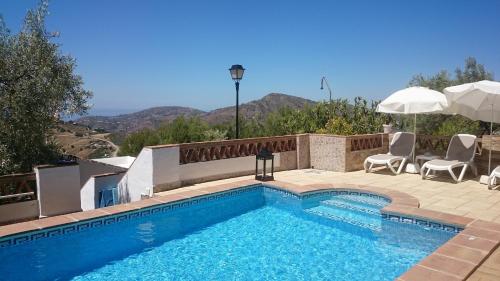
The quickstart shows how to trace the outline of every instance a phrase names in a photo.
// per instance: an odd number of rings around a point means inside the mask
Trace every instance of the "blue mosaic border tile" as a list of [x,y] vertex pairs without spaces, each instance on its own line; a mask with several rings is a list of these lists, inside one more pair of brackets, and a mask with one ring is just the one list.
[[301,196],[286,190],[280,189],[276,187],[264,184],[262,186],[266,188],[267,189],[266,192],[270,192],[272,193],[279,194],[284,197],[292,198],[297,199],[301,199]]
[[464,228],[450,224],[446,224],[434,221],[426,220],[421,218],[417,218],[408,216],[391,214],[382,213],[382,218],[388,220],[401,223],[410,224],[415,224],[421,226],[445,231],[449,232],[458,233],[464,230]]
[[205,203],[210,201],[219,200],[223,198],[236,196],[244,193],[258,191],[264,187],[259,184],[238,188],[236,189],[195,198],[157,205],[138,210],[130,211],[122,213],[73,223],[41,230],[37,230],[0,238],[0,248],[22,244],[34,241],[40,239],[68,234],[113,224],[154,214],[171,212],[177,210]]
[[309,199],[317,197],[325,196],[325,195],[329,196],[346,195],[351,195],[364,196],[386,201],[388,203],[392,202],[389,198],[380,195],[367,192],[356,191],[352,191],[347,189],[345,190],[332,190],[320,191],[306,194],[300,197],[304,199]]

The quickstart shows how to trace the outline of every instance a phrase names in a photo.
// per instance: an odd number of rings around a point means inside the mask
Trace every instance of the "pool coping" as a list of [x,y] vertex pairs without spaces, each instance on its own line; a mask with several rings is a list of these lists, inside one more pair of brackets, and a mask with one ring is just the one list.
[[400,276],[396,280],[405,281],[424,280],[428,281],[439,280],[465,280],[500,246],[500,224],[431,210],[421,209],[418,199],[405,193],[378,187],[340,183],[331,183],[304,185],[300,185],[277,181],[262,182],[254,180],[245,180],[231,183],[205,187],[199,189],[182,191],[178,193],[154,197],[139,201],[92,210],[73,213],[13,224],[0,226],[0,241],[12,236],[20,235],[27,232],[43,230],[75,223],[137,211],[161,205],[184,201],[255,185],[261,185],[286,191],[301,197],[310,194],[331,191],[346,191],[373,194],[388,198],[391,202],[381,210],[382,216],[388,219],[400,221],[406,223],[425,223],[434,222],[443,226],[455,227],[462,231]]

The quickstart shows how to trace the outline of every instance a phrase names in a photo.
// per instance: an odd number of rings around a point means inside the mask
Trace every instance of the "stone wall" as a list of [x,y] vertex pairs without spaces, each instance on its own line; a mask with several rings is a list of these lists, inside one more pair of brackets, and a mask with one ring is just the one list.
[[297,169],[306,169],[311,167],[310,146],[310,135],[308,134],[301,134],[296,136],[297,140],[296,154],[297,164]]
[[387,152],[389,140],[387,134],[380,134],[345,136],[318,134],[310,134],[310,156],[311,168],[340,172],[345,172],[363,169],[363,162],[368,156]]
[[318,134],[310,134],[309,145],[310,143],[310,158],[311,168],[323,170],[342,172],[346,171],[346,137],[342,136]]
[[[363,164],[365,159],[369,156],[379,154],[387,153],[389,146],[389,136],[386,134],[377,134],[381,139],[382,142],[380,147],[370,148],[378,145],[372,145],[365,149],[355,150],[360,147],[352,148],[352,138],[359,138],[364,136],[348,136],[346,140],[346,149],[345,168],[344,172],[355,171],[364,169]],[[369,136],[374,136],[372,135],[366,135]]]

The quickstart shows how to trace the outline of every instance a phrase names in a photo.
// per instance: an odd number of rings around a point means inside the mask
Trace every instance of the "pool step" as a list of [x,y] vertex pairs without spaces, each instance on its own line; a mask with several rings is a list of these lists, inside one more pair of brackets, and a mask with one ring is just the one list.
[[381,231],[381,216],[378,214],[373,214],[360,212],[345,208],[330,206],[321,204],[318,206],[306,209],[304,211],[309,214],[317,216],[323,218],[364,228],[369,229],[375,231]]
[[365,196],[355,195],[336,195],[331,198],[331,200],[341,201],[347,203],[364,207],[367,205],[374,208],[380,209],[389,204],[389,202],[385,200],[377,198]]
[[349,210],[360,213],[367,214],[375,216],[381,216],[379,207],[372,207],[371,205],[367,205],[357,204],[348,203],[342,200],[338,200],[334,199],[326,200],[320,202],[320,206],[321,205],[328,207],[333,207],[341,209]]

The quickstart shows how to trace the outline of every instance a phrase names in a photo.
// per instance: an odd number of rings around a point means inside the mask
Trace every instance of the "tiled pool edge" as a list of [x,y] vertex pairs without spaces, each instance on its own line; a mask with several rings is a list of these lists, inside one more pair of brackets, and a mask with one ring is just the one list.
[[35,221],[25,222],[4,226],[0,226],[0,242],[3,238],[18,236],[28,232],[45,230],[51,228],[58,228],[65,233],[65,224],[71,232],[71,223],[75,227],[77,223],[97,221],[104,222],[110,218],[118,222],[120,217],[130,218],[135,214],[151,214],[152,209],[158,209],[157,205],[181,204],[219,193],[231,192],[233,190],[262,184],[268,187],[278,189],[295,196],[302,197],[314,194],[333,191],[337,192],[346,191],[374,194],[391,200],[390,204],[383,208],[381,212],[386,218],[407,223],[434,222],[440,223],[446,231],[446,226],[463,228],[464,230],[402,275],[397,279],[402,281],[423,280],[464,280],[474,272],[477,267],[500,245],[500,224],[477,220],[419,208],[419,201],[414,197],[402,192],[362,185],[332,184],[298,185],[276,181],[263,183],[251,179],[233,183],[208,187],[195,190],[189,190],[169,195],[155,197],[141,201],[94,210],[52,217]]

